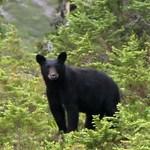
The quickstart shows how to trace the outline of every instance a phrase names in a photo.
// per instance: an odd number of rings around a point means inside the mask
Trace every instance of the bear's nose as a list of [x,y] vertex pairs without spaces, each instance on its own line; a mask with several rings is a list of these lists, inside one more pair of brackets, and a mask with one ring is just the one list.
[[54,74],[49,75],[54,78],[57,76],[57,75],[53,73]]
[[56,80],[58,78],[58,74],[52,73],[48,75],[48,78],[51,80]]

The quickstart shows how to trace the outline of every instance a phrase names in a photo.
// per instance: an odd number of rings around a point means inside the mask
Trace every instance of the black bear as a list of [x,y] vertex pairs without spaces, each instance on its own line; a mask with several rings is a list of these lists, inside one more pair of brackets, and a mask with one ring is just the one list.
[[65,59],[66,61],[67,56],[66,52],[63,52],[58,55],[57,59],[53,60],[47,60],[44,56],[40,55],[36,55],[36,60],[40,65],[42,75],[46,85],[46,89],[49,105],[52,113],[54,117],[60,131],[68,132],[76,130],[78,126],[79,112],[85,113],[86,115],[85,127],[89,129],[93,129],[92,119],[92,115],[96,115],[99,114],[101,118],[106,115],[107,116],[113,116],[113,115],[117,109],[116,106],[120,99],[119,89],[115,82],[109,77],[105,74],[92,69],[84,69],[72,67],[65,64]]

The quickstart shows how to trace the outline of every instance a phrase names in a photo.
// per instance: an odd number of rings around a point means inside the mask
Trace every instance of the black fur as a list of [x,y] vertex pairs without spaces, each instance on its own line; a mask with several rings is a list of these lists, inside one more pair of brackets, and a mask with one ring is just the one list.
[[[84,69],[71,67],[64,64],[67,57],[67,53],[63,52],[62,51],[56,60],[47,60],[43,55],[37,55],[36,58],[37,62],[40,64],[41,70],[42,75],[46,85],[47,91],[47,95],[50,108],[53,115],[58,126],[59,130],[63,130],[65,132],[69,132],[77,129],[78,125],[79,112],[85,113],[86,115],[85,127],[90,129],[93,128],[92,121],[92,115],[100,114],[101,118],[105,115],[108,116],[113,116],[113,115],[117,109],[116,106],[120,99],[119,91],[118,87],[114,81],[104,73],[91,69]],[[48,77],[48,71],[51,67],[55,67],[59,76],[57,80],[50,80]],[[67,113],[67,118],[65,115],[65,110]]]

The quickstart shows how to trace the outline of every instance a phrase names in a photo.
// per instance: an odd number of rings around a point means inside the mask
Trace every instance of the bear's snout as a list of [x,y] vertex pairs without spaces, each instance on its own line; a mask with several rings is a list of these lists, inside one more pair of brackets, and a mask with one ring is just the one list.
[[51,68],[49,69],[48,78],[51,80],[57,80],[59,76],[59,74],[57,72],[55,68]]
[[54,80],[58,79],[59,75],[57,74],[49,74],[48,77],[50,80]]

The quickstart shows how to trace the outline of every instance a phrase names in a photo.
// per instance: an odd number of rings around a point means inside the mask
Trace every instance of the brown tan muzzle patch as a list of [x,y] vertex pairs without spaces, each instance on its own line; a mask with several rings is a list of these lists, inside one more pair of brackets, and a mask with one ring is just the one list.
[[48,74],[48,78],[51,80],[57,80],[59,76],[59,75],[54,67],[50,67],[49,70]]

